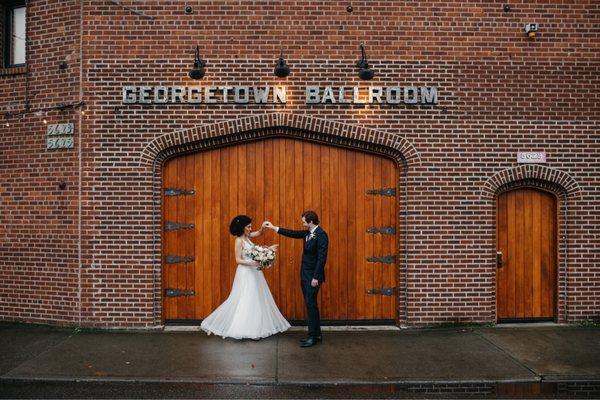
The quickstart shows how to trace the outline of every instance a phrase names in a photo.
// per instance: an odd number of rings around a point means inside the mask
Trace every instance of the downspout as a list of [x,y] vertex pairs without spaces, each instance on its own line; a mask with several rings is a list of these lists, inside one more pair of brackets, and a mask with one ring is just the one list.
[[[26,24],[26,28],[25,26],[26,31],[25,35],[26,39],[25,41],[26,51],[25,50],[26,55],[25,68],[26,68],[25,77],[25,102],[24,107],[26,112],[30,110],[31,107],[29,97],[29,84],[30,66],[30,62],[28,62],[29,57],[30,53],[30,25],[27,20],[29,14],[28,10],[30,10],[29,6],[30,0],[25,0]],[[6,40],[10,40],[8,37]]]
[[563,237],[564,247],[564,266],[565,282],[564,289],[565,293],[564,304],[564,322],[568,324],[568,202],[567,195],[565,192],[564,199],[564,205],[563,210],[564,218],[564,233]]
[[153,279],[152,290],[152,313],[153,325],[155,325],[157,321],[156,309],[157,305],[157,298],[156,293],[158,288],[156,287],[157,277],[157,272],[158,268],[156,254],[156,243],[157,239],[156,230],[156,192],[155,188],[156,180],[156,167],[158,159],[158,156],[154,158],[152,166],[152,183],[151,188],[152,210],[152,225],[151,229],[152,239],[152,260],[153,258],[152,267],[153,268],[152,275]]
[[405,211],[404,220],[404,252],[405,274],[404,285],[405,300],[404,302],[405,322],[408,326],[408,281],[409,271],[408,242],[409,237],[408,232],[409,227],[408,222],[409,207],[408,196],[408,163],[405,162],[405,166],[404,177],[405,175],[404,190]]
[[[78,326],[81,326],[82,322],[82,270],[83,266],[82,259],[82,204],[82,166],[83,128],[83,117],[81,111],[78,114],[79,133],[78,154],[79,171],[78,182],[78,261],[79,265],[78,270]],[[83,21],[83,0],[80,3],[80,53],[79,55],[80,67],[79,103],[83,101]]]

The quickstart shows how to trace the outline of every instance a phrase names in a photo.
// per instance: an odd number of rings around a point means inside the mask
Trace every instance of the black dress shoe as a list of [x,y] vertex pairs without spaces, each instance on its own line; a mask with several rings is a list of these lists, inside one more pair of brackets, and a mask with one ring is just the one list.
[[300,347],[310,347],[315,345],[318,343],[318,339],[316,338],[311,338],[313,337],[309,338],[300,345]]
[[[312,338],[309,335],[308,337],[300,339],[300,342],[303,343]],[[316,337],[316,339],[318,342],[322,342],[322,336],[320,335]]]

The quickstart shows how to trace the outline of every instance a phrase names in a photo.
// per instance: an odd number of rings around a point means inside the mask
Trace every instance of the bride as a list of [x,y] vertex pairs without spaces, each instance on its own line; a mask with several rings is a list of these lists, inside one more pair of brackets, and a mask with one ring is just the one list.
[[[239,339],[258,339],[267,337],[280,332],[286,331],[291,326],[280,312],[276,305],[262,271],[257,268],[261,265],[246,255],[253,245],[250,239],[262,235],[263,228],[256,232],[252,232],[251,217],[240,215],[234,218],[230,225],[230,233],[235,236],[235,257],[238,265],[229,297],[214,312],[204,319],[200,328],[210,334]],[[270,247],[275,250],[277,244]]]

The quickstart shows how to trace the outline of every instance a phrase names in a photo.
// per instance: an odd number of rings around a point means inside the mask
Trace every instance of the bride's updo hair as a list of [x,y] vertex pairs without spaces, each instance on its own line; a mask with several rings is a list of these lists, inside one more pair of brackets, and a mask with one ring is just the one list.
[[245,215],[239,215],[235,217],[234,217],[230,225],[229,229],[231,234],[235,236],[241,236],[244,232],[244,228],[252,222],[251,218]]

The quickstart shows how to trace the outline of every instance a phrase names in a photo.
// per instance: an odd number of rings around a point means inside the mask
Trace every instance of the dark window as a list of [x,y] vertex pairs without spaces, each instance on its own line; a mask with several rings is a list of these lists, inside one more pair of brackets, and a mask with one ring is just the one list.
[[4,1],[4,17],[3,22],[5,26],[4,35],[2,42],[4,53],[4,66],[9,67],[25,65],[26,61],[26,12],[25,1]]

